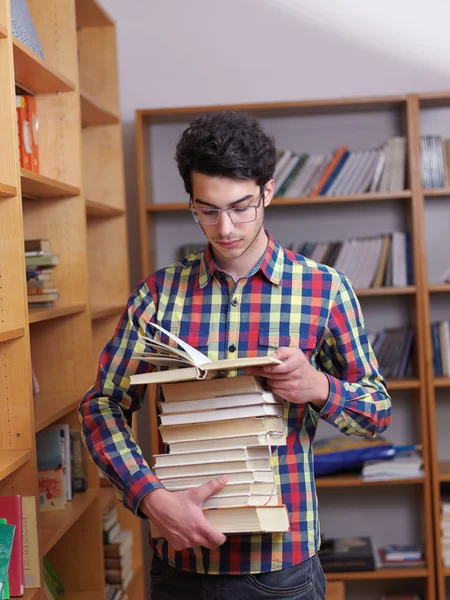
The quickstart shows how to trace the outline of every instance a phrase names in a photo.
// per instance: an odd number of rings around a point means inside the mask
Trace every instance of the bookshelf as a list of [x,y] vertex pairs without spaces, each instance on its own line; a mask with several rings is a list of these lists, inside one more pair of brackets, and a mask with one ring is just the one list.
[[[28,5],[45,57],[45,61],[11,35],[10,0],[0,0],[0,67],[3,77],[0,94],[0,234],[2,241],[0,258],[0,494],[34,495],[39,500],[35,439],[35,434],[53,423],[68,423],[74,430],[79,428],[77,409],[79,402],[92,382],[99,353],[111,333],[129,294],[125,198],[123,179],[122,134],[119,109],[115,24],[95,0],[28,0]],[[66,587],[63,599],[99,600],[104,597],[104,582],[101,491],[97,467],[87,458],[88,491],[76,495],[64,510],[37,514],[39,535],[39,562],[47,554]],[[61,297],[52,308],[28,309],[24,261],[24,240],[28,238],[49,239],[52,251],[61,259],[53,275]],[[39,174],[23,168],[19,164],[15,101],[16,88],[35,96],[39,118]],[[139,567],[129,589],[132,598],[145,598],[142,563],[141,522],[121,508],[121,525],[133,530],[135,559]],[[41,600],[45,595],[42,588],[25,590],[25,600]],[[33,398],[31,363],[39,381],[40,393]]]
[[[369,581],[375,598],[394,589],[397,593],[413,591],[428,600],[445,599],[444,581],[450,570],[441,568],[440,539],[438,522],[439,486],[450,479],[448,464],[437,460],[434,393],[443,390],[448,396],[449,378],[434,378],[432,371],[429,320],[430,298],[447,298],[450,285],[427,279],[424,215],[428,202],[445,202],[450,193],[447,189],[422,190],[419,137],[421,133],[420,120],[424,108],[435,109],[450,105],[450,94],[409,95],[312,101],[218,106],[181,107],[170,109],[143,109],[136,111],[136,151],[140,226],[142,277],[178,259],[178,248],[181,244],[203,242],[203,236],[186,210],[187,200],[173,157],[176,142],[189,121],[199,113],[227,108],[244,109],[259,117],[268,132],[274,135],[278,149],[291,148],[299,152],[321,153],[345,143],[352,149],[375,147],[393,136],[404,135],[407,141],[407,182],[405,191],[311,198],[275,198],[267,209],[266,225],[277,240],[286,246],[294,240],[297,248],[302,241],[323,241],[384,233],[398,229],[411,232],[412,242],[413,286],[356,289],[361,303],[368,331],[378,331],[386,327],[411,324],[415,327],[414,376],[399,380],[387,380],[393,403],[393,423],[385,434],[396,444],[419,443],[423,446],[424,478],[366,483],[355,476],[345,475],[317,479],[322,530],[329,538],[335,535],[371,535],[375,547],[388,543],[422,543],[426,554],[427,566],[419,568],[378,569],[374,572],[328,574],[329,580],[343,579],[347,582],[346,591],[350,599],[368,588],[360,587]],[[157,453],[157,423],[150,410],[150,432],[153,454]],[[334,435],[320,423],[318,436]],[[340,500],[345,507],[335,512],[333,507]],[[155,401],[153,391],[149,390],[151,402]],[[443,133],[436,127],[431,133]]]

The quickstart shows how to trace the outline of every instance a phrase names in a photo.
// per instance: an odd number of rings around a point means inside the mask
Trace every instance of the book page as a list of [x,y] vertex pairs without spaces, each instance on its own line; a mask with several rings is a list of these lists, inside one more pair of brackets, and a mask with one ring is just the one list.
[[[205,355],[188,344],[173,334],[167,331],[162,327],[154,323],[150,322],[147,324],[154,327],[165,334],[179,345],[189,356],[192,360],[194,364],[198,366],[211,362],[209,358]],[[172,349],[172,346],[167,348]]]

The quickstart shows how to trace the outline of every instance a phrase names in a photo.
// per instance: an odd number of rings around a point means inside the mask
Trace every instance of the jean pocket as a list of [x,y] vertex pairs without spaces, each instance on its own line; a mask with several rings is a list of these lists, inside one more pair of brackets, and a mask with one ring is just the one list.
[[312,559],[308,559],[299,565],[282,570],[264,573],[245,575],[247,581],[253,589],[257,590],[267,598],[274,598],[287,599],[291,597],[296,599],[305,598],[314,590],[314,585],[312,567]]
[[158,556],[154,555],[152,561],[150,573],[151,577],[152,584],[160,584],[164,582],[172,573],[174,569],[169,563],[159,558]]

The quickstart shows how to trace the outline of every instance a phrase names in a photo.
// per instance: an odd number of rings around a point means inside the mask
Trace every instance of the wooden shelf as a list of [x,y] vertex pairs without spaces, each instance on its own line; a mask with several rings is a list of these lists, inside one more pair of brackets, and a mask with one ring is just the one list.
[[0,182],[0,198],[4,198],[13,197],[17,195],[17,189],[15,186],[11,186],[6,184],[1,184]]
[[450,461],[441,461],[438,463],[439,471],[439,478],[440,482],[450,482]]
[[58,318],[79,313],[87,309],[87,304],[64,305],[60,304],[52,308],[29,309],[28,313],[29,315],[29,322],[30,324]]
[[41,588],[36,588],[34,589],[25,589],[24,595],[22,596],[22,600],[38,600],[40,597]]
[[7,38],[8,35],[6,27],[2,24],[0,24],[0,39],[4,39]]
[[22,337],[25,335],[25,328],[23,327],[19,327],[21,328],[17,328],[9,330],[1,330],[0,328],[0,343]]
[[[346,196],[326,196],[312,197],[290,198],[274,198],[268,208],[269,209],[282,206],[311,205],[317,205],[339,203],[382,201],[400,200],[409,199],[412,197],[411,191],[407,190],[401,192],[375,193]],[[163,212],[180,211],[187,210],[188,201],[180,203],[169,203],[147,204],[146,207],[147,212],[154,213]]]
[[11,474],[16,470],[23,465],[31,458],[32,454],[31,450],[0,450],[0,481],[5,478]]
[[117,305],[105,306],[101,307],[99,306],[91,308],[91,316],[92,320],[96,320],[115,315],[116,314],[120,314],[123,310],[125,306],[126,302],[125,301]]
[[98,202],[86,199],[86,214],[87,218],[109,218],[119,216],[125,214],[125,209],[118,208],[114,207]]
[[450,377],[440,377],[438,378],[434,378],[434,386],[437,388],[443,388],[450,387]]
[[450,293],[450,283],[442,283],[440,284],[429,284],[428,287],[428,291],[431,293]]
[[83,591],[69,592],[65,592],[59,596],[59,600],[103,600],[104,596],[103,590],[101,591]]
[[356,295],[360,297],[383,296],[411,295],[416,294],[416,286],[396,287],[387,286],[383,287],[360,289],[355,290]]
[[67,503],[66,508],[62,510],[40,512],[40,537],[42,544],[42,549],[43,555],[46,555],[63,536],[74,523],[85,513],[97,497],[97,490],[91,489],[83,493],[79,493],[75,495],[73,500]]
[[381,580],[400,579],[425,578],[429,575],[427,567],[416,568],[412,567],[405,568],[387,567],[385,568],[380,568],[373,571],[346,572],[332,573],[325,573],[327,580],[332,581],[343,580],[341,581],[362,580]]
[[116,499],[115,491],[112,486],[104,487],[100,487],[100,510],[103,515],[110,507]]
[[450,196],[450,188],[437,188],[435,189],[427,189],[423,190],[424,196],[428,198],[435,197],[443,197]]
[[42,392],[34,397],[35,413],[35,431],[38,432],[60,419],[77,408],[83,396],[83,392],[66,393],[54,392]]
[[76,0],[76,18],[77,26],[79,29],[87,27],[101,27],[103,26],[114,25],[114,21],[105,11],[97,0]]
[[420,389],[420,382],[418,379],[407,378],[403,379],[387,380],[387,387],[389,391],[394,390],[403,390]]
[[450,577],[450,567],[445,567],[444,570],[444,576],[446,577]]
[[108,109],[86,92],[82,91],[80,92],[81,112],[82,123],[83,127],[113,124],[117,124],[120,120],[119,116],[115,114]]
[[75,83],[65,76],[49,65],[28,47],[17,39],[13,37],[13,50],[16,85],[30,92],[38,94],[55,93],[71,91],[75,91]]
[[393,485],[412,485],[423,484],[425,478],[410,478],[391,480],[365,481],[357,474],[338,474],[340,475],[335,475],[319,477],[315,478],[316,488],[333,488],[378,486]]
[[81,192],[79,188],[25,169],[21,169],[21,181],[22,195],[29,198],[33,198],[54,199],[79,196]]

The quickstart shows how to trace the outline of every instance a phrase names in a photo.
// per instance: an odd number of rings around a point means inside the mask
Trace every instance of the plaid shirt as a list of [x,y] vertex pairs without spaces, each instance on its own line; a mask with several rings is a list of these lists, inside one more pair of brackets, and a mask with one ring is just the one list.
[[154,329],[146,324],[150,321],[157,322],[213,359],[270,354],[281,346],[298,346],[314,366],[328,375],[331,393],[326,404],[319,413],[310,405],[287,404],[285,415],[288,431],[287,445],[274,450],[272,461],[275,477],[290,516],[291,531],[285,534],[228,536],[224,545],[213,551],[201,547],[178,551],[171,549],[165,540],[150,540],[154,550],[172,565],[187,570],[212,574],[242,574],[277,570],[298,564],[315,554],[319,546],[319,528],[316,491],[313,473],[313,455],[312,444],[319,418],[329,422],[343,433],[371,437],[382,433],[390,422],[391,405],[384,381],[366,334],[358,301],[348,280],[338,271],[281,248],[268,233],[268,247],[258,266],[246,277],[235,283],[227,273],[219,269],[213,260],[210,245],[206,251],[160,270],[141,283],[131,297],[114,334],[101,355],[96,381],[79,406],[85,440],[93,459],[120,492],[124,505],[139,515],[139,502],[148,493],[162,485],[150,469],[134,439],[128,423],[130,414],[142,406],[146,386],[130,386],[130,374],[151,371],[151,365],[132,358],[132,353],[144,350],[137,334],[154,335]]

